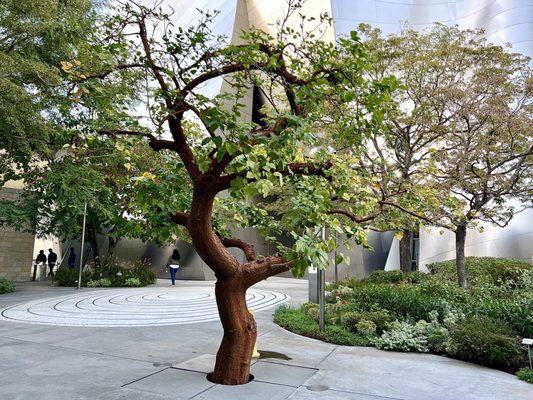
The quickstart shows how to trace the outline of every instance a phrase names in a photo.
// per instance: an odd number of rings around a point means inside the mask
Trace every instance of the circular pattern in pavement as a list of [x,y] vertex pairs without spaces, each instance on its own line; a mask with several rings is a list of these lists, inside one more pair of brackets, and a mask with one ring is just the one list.
[[[171,325],[187,324],[219,320],[214,292],[213,288],[197,287],[179,287],[171,288],[149,287],[133,289],[109,289],[78,293],[70,295],[32,301],[3,309],[0,313],[0,320],[47,325],[96,327],[117,327]],[[247,292],[247,303],[249,308],[257,312],[285,302],[290,298],[286,295],[278,292],[250,289]]]

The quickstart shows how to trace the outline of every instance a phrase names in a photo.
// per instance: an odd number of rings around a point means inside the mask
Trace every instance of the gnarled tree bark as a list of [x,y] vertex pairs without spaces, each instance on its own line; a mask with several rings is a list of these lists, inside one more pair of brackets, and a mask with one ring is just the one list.
[[[281,256],[270,256],[258,261],[251,245],[239,239],[221,239],[212,228],[212,219],[213,203],[219,187],[217,177],[207,173],[198,176],[194,183],[192,204],[189,215],[180,214],[172,217],[171,220],[186,226],[191,237],[192,243],[199,255],[214,272],[217,279],[215,287],[216,300],[220,318],[224,331],[223,338],[217,354],[215,367],[211,378],[213,382],[229,385],[243,384],[248,382],[253,349],[257,336],[256,322],[246,306],[246,292],[249,287],[263,279],[289,269],[289,264],[284,264]],[[242,264],[228,251],[227,247],[238,247],[244,252],[248,261]]]

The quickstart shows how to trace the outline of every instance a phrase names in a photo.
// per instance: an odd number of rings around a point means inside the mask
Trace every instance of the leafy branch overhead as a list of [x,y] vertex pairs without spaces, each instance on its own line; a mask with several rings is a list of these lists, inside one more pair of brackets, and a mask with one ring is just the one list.
[[[337,171],[353,160],[355,154],[333,156],[321,139],[326,135],[341,136],[358,147],[360,140],[358,133],[379,124],[378,112],[381,103],[388,100],[388,85],[364,78],[367,63],[364,48],[355,32],[335,45],[318,40],[312,35],[301,36],[290,28],[283,28],[275,37],[259,30],[250,30],[243,34],[239,44],[227,44],[224,38],[213,35],[208,28],[216,14],[205,13],[199,25],[184,29],[173,25],[170,16],[157,7],[147,8],[127,1],[101,27],[104,37],[113,38],[98,47],[99,53],[89,62],[66,61],[62,66],[69,81],[69,89],[79,107],[80,125],[90,124],[93,133],[120,142],[129,137],[140,137],[154,150],[179,155],[178,165],[184,169],[186,180],[166,196],[185,198],[168,216],[168,220],[186,227],[191,240],[195,242],[194,218],[208,218],[207,231],[228,236],[227,222],[233,222],[235,226],[256,226],[272,241],[281,231],[310,239],[314,237],[305,226],[312,221],[299,226],[293,223],[298,218],[271,219],[271,213],[257,211],[252,222],[245,213],[252,209],[261,209],[261,204],[252,200],[258,195],[266,198],[282,186],[288,190],[299,185],[315,193],[326,190],[332,200],[347,188],[338,186],[330,171]],[[375,218],[373,193],[358,192],[361,210],[370,214],[361,219],[345,209],[341,214],[353,216],[340,224],[335,208],[320,210],[321,216],[313,222],[326,226],[333,225],[352,238],[357,231],[358,243],[366,242],[360,225]],[[111,115],[94,104],[99,92],[113,84],[125,85],[131,80],[130,86],[143,89],[137,97],[123,102],[127,113]],[[155,214],[141,210],[161,185],[166,186],[165,178],[155,173],[154,178],[138,182],[131,204],[140,207],[129,214],[149,223]],[[247,100],[254,89],[259,91],[264,103],[260,121],[249,121],[244,114]],[[332,120],[330,110],[347,102],[357,105],[362,112],[352,113],[339,120]],[[195,195],[198,191],[214,204],[195,216]],[[232,89],[218,94],[210,93],[210,87],[223,79]],[[291,215],[309,215],[301,202],[285,212]],[[153,236],[166,241],[177,231],[168,228],[162,238],[161,231],[154,230]],[[288,270],[287,258],[275,256],[270,264],[283,264]],[[375,118],[362,118],[363,109],[366,114],[377,113]],[[229,196],[216,197],[218,193],[229,189]],[[205,240],[196,249],[201,253]]]

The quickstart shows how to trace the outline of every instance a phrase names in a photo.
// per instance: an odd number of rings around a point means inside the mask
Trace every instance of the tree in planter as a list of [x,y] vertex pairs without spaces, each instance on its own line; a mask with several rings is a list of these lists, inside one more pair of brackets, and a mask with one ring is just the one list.
[[[282,28],[276,38],[256,30],[243,34],[242,45],[227,45],[208,31],[209,16],[196,27],[175,30],[170,23],[170,16],[157,8],[150,9],[128,2],[99,27],[102,38],[94,48],[98,62],[71,66],[66,72],[75,86],[74,92],[94,93],[102,85],[121,81],[122,73],[129,70],[139,71],[141,81],[146,82],[145,105],[129,108],[129,114],[113,120],[95,113],[92,120],[84,119],[80,125],[89,123],[98,136],[110,137],[126,146],[130,137],[143,138],[153,151],[180,156],[174,166],[187,173],[177,186],[174,172],[165,170],[135,176],[136,193],[129,201],[129,219],[146,229],[131,232],[146,239],[171,240],[184,230],[200,256],[215,273],[217,280],[215,290],[224,336],[218,352],[212,381],[225,384],[242,384],[248,381],[251,355],[256,338],[256,323],[246,307],[245,295],[247,288],[266,278],[291,269],[297,274],[302,274],[310,260],[323,267],[327,261],[328,245],[316,237],[314,227],[319,222],[326,226],[333,214],[320,209],[305,219],[306,205],[296,200],[286,212],[301,217],[297,226],[290,217],[277,221],[251,200],[255,195],[268,196],[274,187],[284,185],[316,192],[333,179],[329,171],[334,164],[320,142],[320,135],[331,122],[325,104],[350,89],[369,110],[378,109],[381,97],[387,90],[386,86],[373,84],[362,78],[366,65],[363,48],[356,34],[341,40],[337,46],[317,40],[313,33],[302,35],[288,27]],[[295,245],[278,254],[261,257],[256,254],[252,246],[238,238],[229,237],[227,227],[230,220],[236,225],[256,227],[270,239],[282,229],[295,238]],[[261,123],[252,123],[241,117],[244,98],[253,84],[268,100]],[[211,97],[202,94],[202,86],[218,79],[224,79],[231,85],[232,91]],[[344,120],[338,134],[352,134],[363,119],[353,116]],[[361,243],[365,234],[357,224],[345,224],[341,229]],[[244,252],[247,262],[240,262],[227,250],[235,246]],[[152,124],[141,123],[140,110],[148,110]],[[161,37],[156,38],[151,34],[160,26]]]
[[[370,135],[368,158],[377,158],[384,177],[379,184],[391,186],[399,195],[391,205],[414,218],[411,222],[413,227],[418,223],[452,229],[456,234],[456,255],[459,284],[466,288],[466,270],[464,260],[464,244],[467,228],[477,220],[505,226],[516,212],[527,205],[532,192],[528,186],[531,181],[531,71],[526,57],[511,53],[502,47],[491,45],[481,38],[482,31],[462,31],[455,27],[437,25],[422,33],[409,29],[398,34],[383,38],[378,30],[373,30],[366,26],[360,27],[367,37],[365,42],[372,60],[372,74],[375,79],[393,73],[402,85],[393,95],[398,106],[388,108],[384,126],[386,130],[380,138]],[[402,270],[410,263],[408,239],[405,235],[400,244]],[[515,207],[511,199],[525,199],[521,206]]]

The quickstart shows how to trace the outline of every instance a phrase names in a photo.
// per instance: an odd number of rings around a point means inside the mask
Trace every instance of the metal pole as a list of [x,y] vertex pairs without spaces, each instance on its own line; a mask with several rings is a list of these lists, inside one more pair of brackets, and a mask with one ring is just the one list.
[[318,290],[319,313],[319,328],[321,331],[324,330],[325,324],[325,313],[324,294],[325,288],[324,281],[324,275],[325,273],[323,269],[318,269],[318,286],[317,284]]
[[[317,282],[319,309],[319,328],[321,331],[324,330],[325,324],[325,270],[318,267],[317,274]],[[325,228],[322,228],[322,237],[324,241],[326,237]]]
[[335,231],[334,236],[335,243],[334,256],[334,268],[335,278],[335,282],[338,283],[338,269],[337,256],[337,252],[336,248],[337,244],[336,238],[337,240],[337,234]]
[[83,221],[82,236],[81,244],[80,257],[79,269],[78,286],[78,290],[80,290],[81,286],[82,270],[83,266],[84,252],[85,232],[86,228],[86,222],[87,206],[87,202],[85,202],[84,209]]

